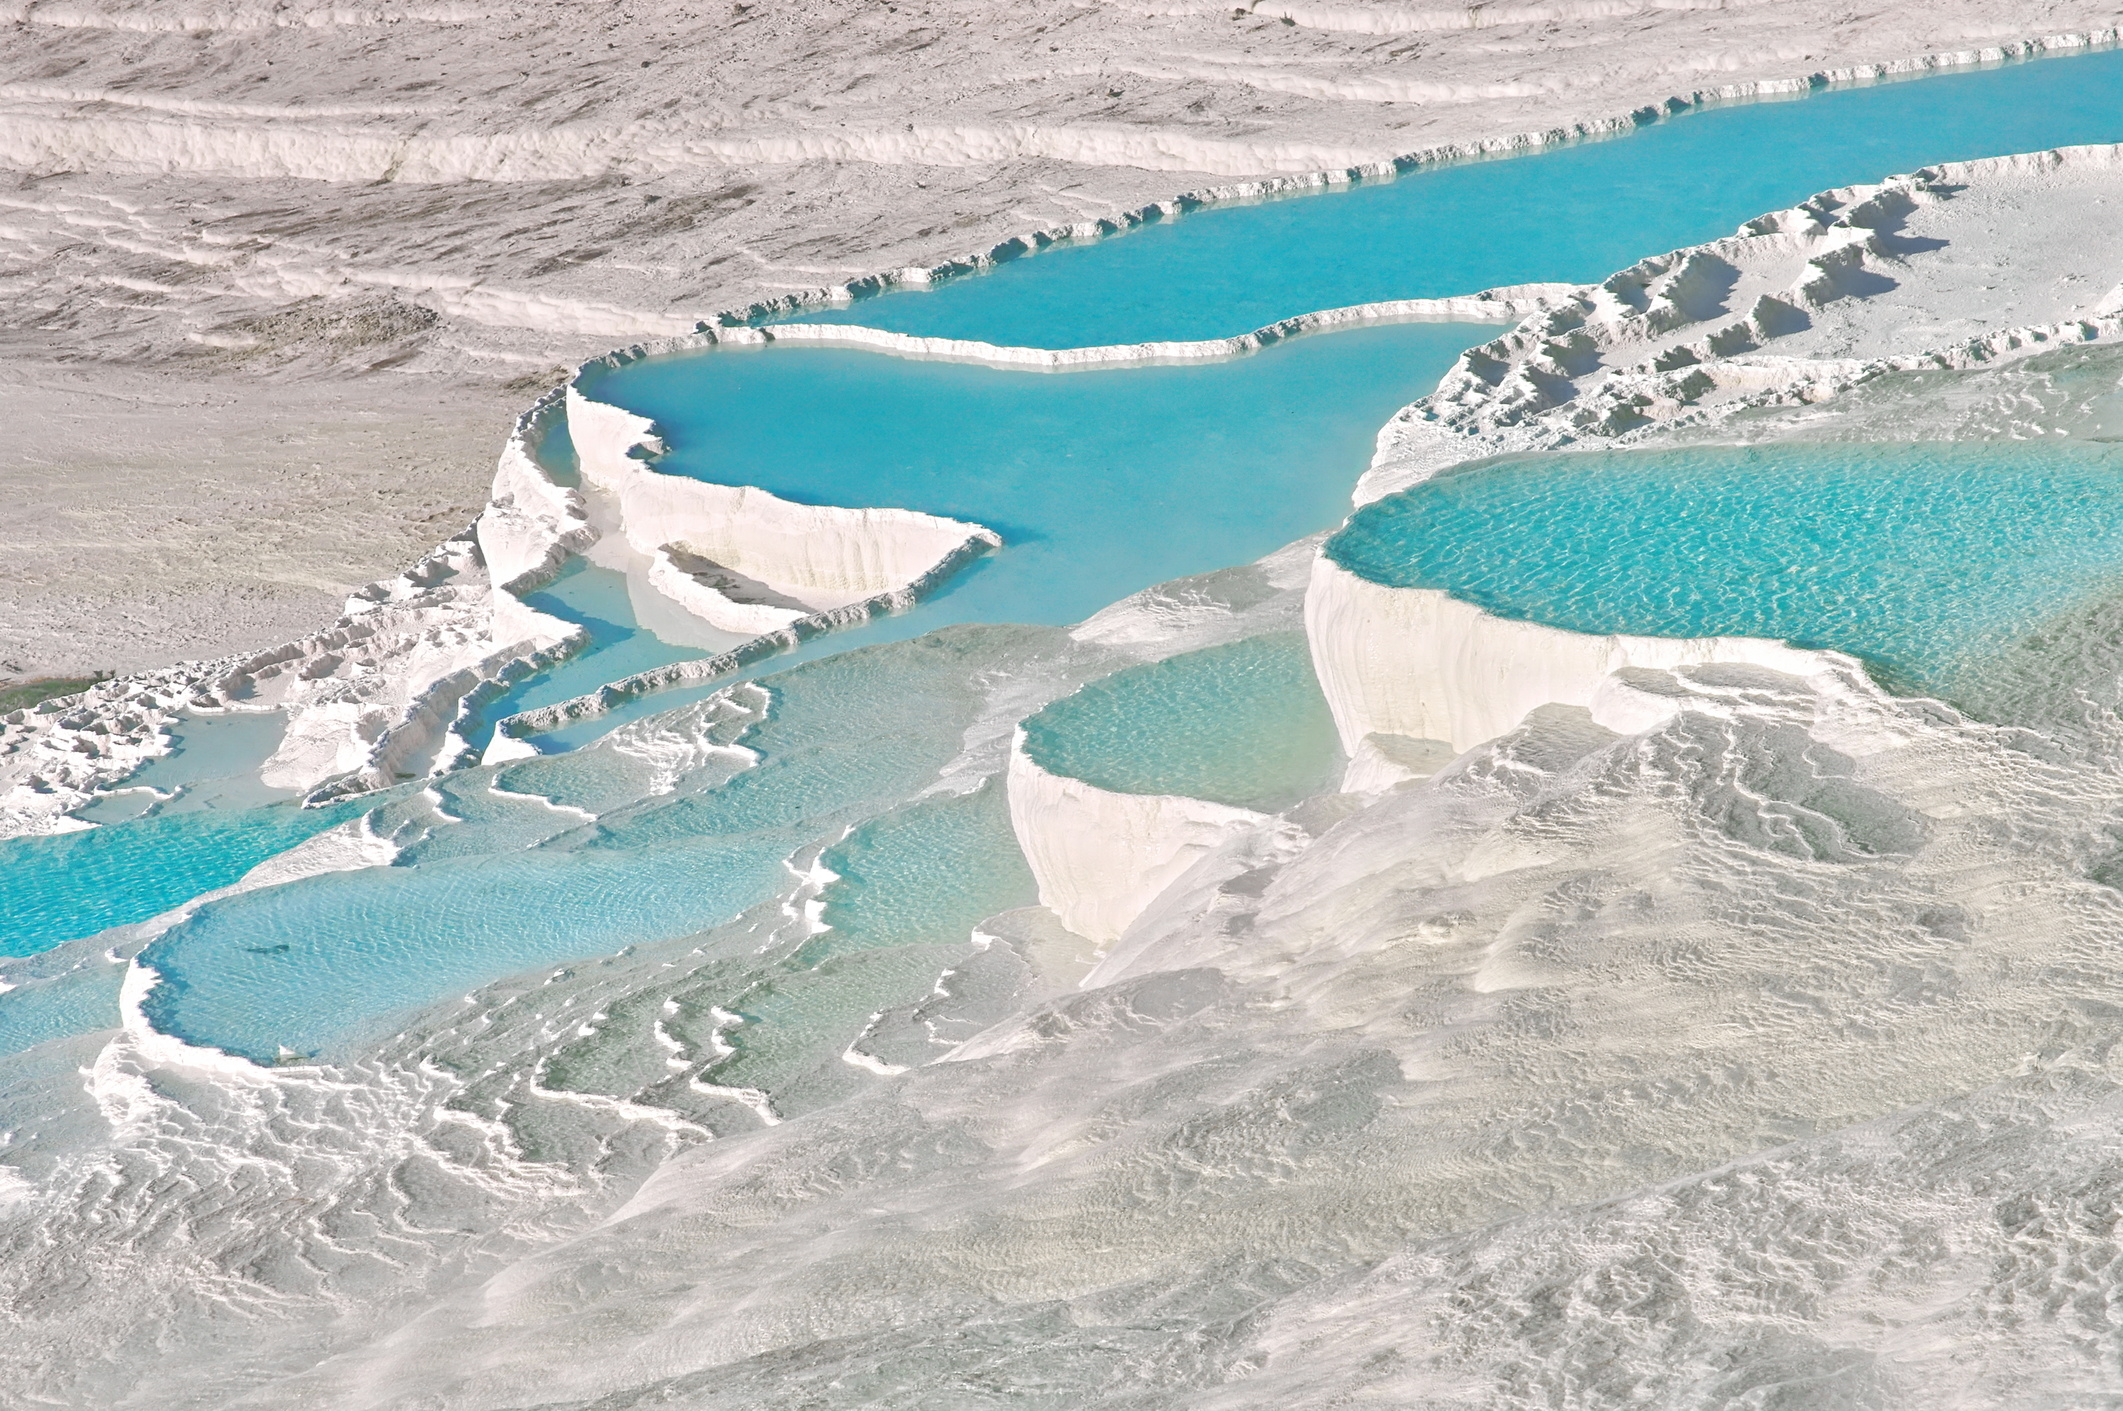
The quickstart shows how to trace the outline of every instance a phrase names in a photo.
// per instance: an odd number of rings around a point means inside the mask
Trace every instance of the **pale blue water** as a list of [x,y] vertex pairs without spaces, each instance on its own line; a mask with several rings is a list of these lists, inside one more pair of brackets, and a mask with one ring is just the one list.
[[312,1054],[363,1022],[523,968],[697,930],[728,918],[767,893],[781,875],[782,839],[689,837],[623,851],[591,843],[323,876],[209,905],[142,955],[166,977],[149,1001],[151,1018],[166,1031],[270,1063],[281,1047]]
[[1593,281],[1649,255],[1729,234],[1743,221],[1829,188],[1871,181],[1937,162],[2123,139],[2123,52],[2105,52],[1902,82],[1820,91],[1800,100],[1726,106],[1680,114],[1625,137],[1521,157],[1434,168],[1344,192],[1201,210],[1104,241],[1065,245],[938,288],[892,294],[806,318],[1008,344],[1056,347],[1226,336],[1314,310],[1382,300],[1470,293],[1494,285],[1546,280]]
[[49,975],[23,976],[10,981],[18,987],[0,995],[0,1056],[18,1054],[47,1041],[115,1026],[120,1022],[119,1001],[125,966],[100,957],[82,957]]
[[67,940],[156,916],[203,892],[231,884],[253,866],[360,811],[345,804],[311,810],[285,805],[228,812],[206,811],[140,819],[57,836],[19,838],[0,842],[0,956],[28,956]]
[[1954,698],[2015,643],[2123,585],[2123,451],[2081,444],[2025,442],[1882,445],[1844,443],[1533,456],[1453,473],[1364,507],[1325,546],[1329,558],[1367,579],[1397,587],[1441,588],[1498,614],[1583,632],[1682,637],[1730,635],[1776,638],[1860,655],[1892,686]]
[[1331,716],[1314,674],[1306,638],[1300,631],[1269,634],[1124,670],[1062,698],[1024,722],[1026,752],[1043,770],[1121,793],[1180,795],[1265,811],[1281,810],[1332,786],[1342,762]]
[[797,957],[812,965],[830,956],[906,942],[961,943],[982,918],[1037,901],[1035,883],[1014,839],[1001,780],[993,778],[972,793],[935,798],[870,822],[824,852],[821,861],[838,878],[822,892],[822,919],[829,928]]
[[838,876],[821,894],[823,931],[735,1000],[733,1008],[747,1022],[727,1035],[737,1053],[716,1069],[716,1081],[765,1089],[784,1085],[809,1061],[820,1032],[858,1033],[867,1018],[891,1003],[906,1003],[928,989],[956,951],[962,952],[974,927],[988,916],[1037,902],[1036,887],[1014,839],[1001,780],[993,778],[973,793],[926,800],[870,822],[826,851],[821,861]]
[[963,572],[911,621],[922,629],[958,621],[1071,622],[1153,583],[1252,560],[1342,517],[1349,487],[1368,464],[1378,427],[1400,407],[1431,389],[1463,349],[1496,336],[1486,325],[1415,324],[1355,330],[1300,340],[1245,358],[1207,365],[1056,374],[1003,371],[975,365],[912,362],[857,351],[783,347],[649,359],[593,380],[586,393],[654,419],[674,449],[658,466],[667,473],[759,486],[806,503],[909,507],[984,524],[1000,532],[1006,547]]

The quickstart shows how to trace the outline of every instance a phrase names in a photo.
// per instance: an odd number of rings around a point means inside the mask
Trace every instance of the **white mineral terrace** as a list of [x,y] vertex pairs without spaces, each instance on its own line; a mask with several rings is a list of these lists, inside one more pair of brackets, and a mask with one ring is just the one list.
[[1648,0],[1516,5],[1109,5],[1055,16],[961,0],[894,8],[799,0],[766,17],[652,0],[619,9],[531,4],[351,6],[308,0],[15,0],[0,11],[0,166],[21,178],[0,197],[0,254],[19,319],[0,378],[17,413],[20,470],[5,486],[18,528],[0,598],[0,676],[65,676],[253,654],[322,627],[346,594],[394,573],[480,504],[495,441],[524,401],[606,347],[744,319],[730,311],[815,303],[938,280],[1048,243],[1116,230],[1209,201],[1346,182],[1355,175],[1626,130],[1673,108],[2084,49],[2114,41],[2114,7],[2091,0],[1951,0],[1857,11],[1821,0],[1707,6]]
[[[0,218],[21,513],[0,598],[0,675],[122,675],[0,721],[0,835],[60,831],[194,715],[269,710],[289,722],[269,778],[322,796],[428,779],[156,916],[0,962],[0,1279],[6,1395],[37,1405],[221,1408],[854,1407],[1035,1399],[1063,1408],[1880,1406],[1885,1411],[2115,1405],[2123,763],[2113,619],[2051,648],[2087,657],[2039,684],[2089,692],[2086,741],[1887,693],[1851,659],[1767,641],[1579,635],[1356,577],[1301,540],[1262,561],[1149,588],[1069,629],[994,630],[860,735],[830,707],[933,652],[912,643],[631,721],[568,758],[469,772],[468,712],[584,638],[524,600],[579,558],[624,574],[639,621],[712,653],[516,719],[488,758],[529,754],[537,731],[678,680],[714,680],[807,634],[906,607],[994,536],[919,510],[834,508],[660,474],[651,428],[568,374],[616,344],[789,341],[1063,373],[1219,358],[1387,317],[1517,320],[1382,431],[1358,504],[1495,454],[1867,433],[2056,437],[2112,414],[2119,350],[2014,361],[2123,336],[2123,167],[2106,147],[1944,167],[1816,199],[1597,282],[1310,314],[1231,340],[1050,351],[746,321],[950,276],[1229,196],[1330,185],[1427,159],[1623,130],[1684,104],[2115,42],[2113,0],[1501,0],[1164,0],[1008,7],[981,0],[532,3],[528,0],[0,0]],[[1339,786],[1276,815],[1062,779],[1031,762],[1018,721],[1106,671],[1304,626],[1349,766]],[[819,706],[849,799],[798,798],[799,825],[693,834],[738,776],[774,788],[776,703]],[[728,879],[725,846],[750,849],[763,889],[728,921],[673,916]],[[533,452],[573,397],[582,486],[557,483]],[[349,1038],[275,1032],[352,995]],[[81,842],[197,841],[201,816]],[[999,787],[1043,905],[1031,906],[993,809]],[[217,1004],[258,1062],[214,1049]]]
[[[1753,407],[1820,401],[1892,371],[1978,366],[2123,332],[2116,275],[2123,267],[2123,228],[2104,216],[2123,195],[2123,149],[2103,146],[1963,163],[1820,196],[1749,222],[1735,236],[1643,261],[1595,286],[1518,286],[1465,297],[1323,311],[1228,340],[1057,351],[1011,348],[837,326],[705,331],[694,342],[783,340],[868,348],[888,355],[1073,372],[1245,355],[1279,338],[1380,322],[1522,316],[1510,334],[1465,355],[1437,391],[1393,418],[1355,495],[1361,503],[1472,456],[1583,443],[1628,444]],[[363,589],[334,627],[271,652],[96,686],[82,701],[19,713],[0,727],[0,805],[11,833],[75,826],[66,813],[161,749],[177,709],[284,709],[289,730],[263,776],[275,788],[366,788],[451,767],[466,756],[452,730],[482,684],[574,647],[576,630],[525,607],[517,596],[599,537],[592,504],[546,477],[526,448],[552,401],[528,413],[505,448],[474,537],[447,543],[405,576]],[[991,530],[914,511],[795,505],[758,489],[658,474],[652,424],[569,388],[565,402],[585,481],[654,591],[728,649],[545,711],[535,729],[601,711],[607,699],[727,671],[793,635],[901,607],[959,562],[998,543]],[[1497,622],[1436,595],[1378,588],[1322,565],[1309,615],[1319,671],[1351,758],[1376,763],[1366,737],[1442,741],[1462,749],[1506,731],[1539,703],[1591,703],[1613,669],[1678,661],[1767,660],[1774,645],[1660,644],[1616,638],[1590,646],[1547,628]],[[492,758],[523,753],[522,723],[498,736]]]
[[[999,537],[980,526],[902,509],[852,509],[794,504],[754,487],[700,481],[657,473],[633,452],[660,450],[649,420],[586,398],[570,388],[567,417],[585,482],[614,501],[621,531],[635,550],[657,561],[657,582],[697,615],[725,630],[752,633],[771,630],[799,617],[903,589],[972,544],[999,545]],[[708,569],[690,577],[673,562],[673,549],[753,581],[793,606],[764,613],[712,585]]]
[[1013,737],[1007,772],[1012,825],[1039,886],[1039,899],[1072,931],[1104,946],[1115,942],[1144,910],[1204,857],[1238,838],[1276,826],[1275,818],[1247,809],[1179,796],[1120,793],[1049,773],[1026,755],[1022,730]]
[[2123,147],[2100,145],[1944,165],[1872,185],[1824,192],[1791,209],[1750,220],[1732,237],[1654,257],[1548,304],[1500,339],[1467,353],[1436,390],[1389,421],[1355,497],[1364,504],[1459,462],[1498,453],[1590,443],[1629,444],[1754,407],[1821,402],[1887,373],[1976,367],[2123,333],[2123,227],[2111,215],[2123,195]]
[[1616,673],[1738,662],[1803,677],[1848,666],[1846,659],[1766,640],[1735,637],[1675,638],[1584,634],[1494,615],[1439,590],[1386,587],[1366,580],[1320,555],[1306,600],[1306,627],[1314,665],[1346,754],[1353,756],[1370,736],[1441,742],[1457,754],[1515,729],[1533,709],[1552,704],[1586,707],[1597,722],[1626,735],[1654,727],[1666,717],[1653,699],[1628,688]]

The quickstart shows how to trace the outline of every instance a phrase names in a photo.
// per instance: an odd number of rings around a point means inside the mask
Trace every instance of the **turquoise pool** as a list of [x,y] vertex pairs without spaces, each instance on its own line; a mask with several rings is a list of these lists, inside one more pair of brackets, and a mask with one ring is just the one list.
[[1767,637],[1858,654],[1894,689],[1969,701],[1985,695],[1983,676],[2030,636],[2123,589],[2123,449],[2084,444],[2026,442],[1877,445],[1840,443],[1547,454],[1464,469],[1364,507],[1326,545],[1327,556],[1364,578],[1391,586],[1444,589],[1495,613],[1582,632],[1681,637],[1720,635]]
[[285,804],[237,811],[204,810],[133,820],[65,834],[0,841],[0,956],[24,956],[112,927],[146,920],[204,892],[232,884],[254,865],[359,812],[349,804],[308,810]]
[[713,351],[642,361],[591,381],[587,394],[653,418],[674,448],[658,465],[666,473],[763,487],[797,501],[858,507],[903,506],[981,523],[1001,533],[1005,547],[962,572],[911,620],[922,629],[963,621],[1071,622],[1153,583],[1252,560],[1345,514],[1349,487],[1369,462],[1377,428],[1400,407],[1431,390],[1464,349],[1496,335],[1486,325],[1418,324],[1355,330],[1300,340],[1222,363],[1058,374],[1004,371],[973,365],[905,361],[864,352],[793,347]]

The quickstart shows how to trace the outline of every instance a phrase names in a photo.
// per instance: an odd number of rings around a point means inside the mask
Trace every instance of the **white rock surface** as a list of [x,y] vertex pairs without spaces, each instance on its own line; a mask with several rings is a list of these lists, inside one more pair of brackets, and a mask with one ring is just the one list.
[[1204,857],[1235,840],[1276,827],[1277,819],[1251,810],[1181,796],[1125,794],[1047,772],[1025,754],[1022,730],[1013,737],[1007,772],[1010,814],[1014,832],[1038,883],[1040,903],[1054,912],[1069,930],[1103,946],[1118,940],[1136,918]]
[[1002,346],[971,340],[918,336],[856,325],[798,324],[710,331],[702,339],[735,346],[761,346],[772,343],[857,348],[915,360],[961,362],[1022,371],[1061,372],[1215,361],[1246,355],[1299,336],[1348,328],[1405,323],[1517,321],[1576,294],[1578,287],[1560,282],[1502,286],[1466,296],[1384,301],[1306,313],[1232,337],[1180,342],[1149,342],[1062,349]]
[[1592,442],[1620,444],[1757,407],[1820,402],[1891,372],[1979,367],[2073,344],[2123,337],[2117,281],[2123,265],[2123,147],[2091,146],[1939,166],[1874,185],[1827,191],[1792,209],[1752,219],[1732,237],[1649,258],[1528,317],[1506,336],[1465,354],[1435,393],[1404,410],[1381,432],[1377,454],[1356,492],[1359,504],[1405,487],[1451,464],[1489,454]]

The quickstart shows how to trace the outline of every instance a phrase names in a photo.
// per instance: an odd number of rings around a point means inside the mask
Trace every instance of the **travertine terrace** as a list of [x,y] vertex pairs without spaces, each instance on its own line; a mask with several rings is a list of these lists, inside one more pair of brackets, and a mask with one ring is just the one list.
[[1025,9],[982,4],[679,3],[356,6],[258,0],[18,0],[0,9],[0,323],[15,430],[4,471],[8,581],[0,587],[0,677],[132,669],[271,646],[325,625],[345,591],[396,571],[475,512],[512,416],[580,359],[622,342],[682,333],[717,311],[982,252],[1015,235],[1119,218],[1144,203],[1251,177],[1291,176],[1616,122],[1668,99],[1978,56],[2115,23],[2113,5],[1959,0],[1860,14],[1820,0],[1581,0],[1499,5],[1095,3]]

